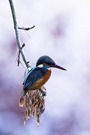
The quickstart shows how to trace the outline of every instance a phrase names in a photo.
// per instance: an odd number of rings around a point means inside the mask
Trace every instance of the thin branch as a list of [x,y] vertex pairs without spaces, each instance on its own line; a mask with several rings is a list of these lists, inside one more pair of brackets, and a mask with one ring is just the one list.
[[[20,63],[21,63],[20,58],[20,49],[18,53],[17,65],[18,67]],[[23,48],[25,45],[25,44],[24,42],[21,48],[22,50]]]
[[34,24],[32,27],[28,27],[26,28],[22,27],[18,27],[18,29],[23,30],[29,31],[30,30],[34,28],[35,26]]
[[19,34],[17,22],[16,17],[15,11],[14,7],[13,2],[12,0],[9,0],[9,2],[11,9],[12,15],[14,26],[16,37],[17,43],[19,50],[19,51],[21,54],[24,62],[27,68],[29,68],[30,67],[29,63],[27,63],[26,59],[21,48],[21,44]]

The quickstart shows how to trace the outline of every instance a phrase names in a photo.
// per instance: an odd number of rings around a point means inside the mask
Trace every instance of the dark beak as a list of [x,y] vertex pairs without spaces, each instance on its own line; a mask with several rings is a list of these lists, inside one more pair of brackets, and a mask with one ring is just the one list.
[[56,65],[52,65],[53,68],[56,68],[67,71],[66,69],[60,66],[55,64]]

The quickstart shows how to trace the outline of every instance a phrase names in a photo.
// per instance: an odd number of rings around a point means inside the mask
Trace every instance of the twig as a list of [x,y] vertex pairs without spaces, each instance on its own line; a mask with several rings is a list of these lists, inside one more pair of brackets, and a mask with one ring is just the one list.
[[[18,53],[17,65],[18,67],[20,63],[21,63],[20,58],[20,49]],[[25,45],[25,44],[24,42],[21,48],[22,50],[23,48]]]
[[35,26],[34,24],[34,26],[26,28],[22,27],[18,27],[18,29],[23,30],[29,31],[30,30],[34,28]]
[[13,2],[12,0],[9,0],[9,2],[11,9],[12,15],[14,26],[16,37],[18,47],[21,54],[24,62],[27,68],[31,67],[30,66],[28,62],[27,62],[25,57],[21,48],[21,44],[19,35],[17,22],[16,17],[15,11],[14,7]]

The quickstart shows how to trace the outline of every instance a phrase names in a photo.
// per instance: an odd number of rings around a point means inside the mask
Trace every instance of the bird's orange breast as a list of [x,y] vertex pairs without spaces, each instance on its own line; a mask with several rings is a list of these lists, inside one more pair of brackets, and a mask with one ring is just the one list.
[[32,90],[39,89],[47,82],[51,75],[51,70],[47,70],[49,71],[43,76],[44,77],[40,79],[29,89]]

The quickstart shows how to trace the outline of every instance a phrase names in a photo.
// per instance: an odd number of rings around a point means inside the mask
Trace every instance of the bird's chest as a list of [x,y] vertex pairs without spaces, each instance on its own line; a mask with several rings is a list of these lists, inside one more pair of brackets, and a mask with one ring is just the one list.
[[36,81],[36,83],[30,88],[33,89],[39,89],[40,88],[47,82],[51,75],[51,70],[48,70],[47,72],[43,77]]
[[38,83],[42,84],[41,85],[46,83],[50,77],[51,75],[51,70],[48,70],[46,74],[39,80],[38,79]]

